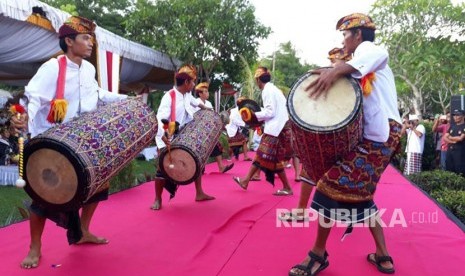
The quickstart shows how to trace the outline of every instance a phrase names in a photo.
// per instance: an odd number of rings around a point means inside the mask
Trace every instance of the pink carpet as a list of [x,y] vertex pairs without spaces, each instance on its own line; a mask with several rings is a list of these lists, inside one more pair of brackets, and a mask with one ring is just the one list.
[[[286,170],[296,195],[289,197],[277,197],[271,195],[274,190],[271,185],[264,182],[250,182],[249,191],[242,191],[232,180],[233,175],[245,175],[251,163],[239,160],[228,174],[218,174],[216,164],[208,165],[203,180],[205,191],[218,199],[206,202],[194,203],[194,185],[180,187],[176,198],[170,201],[166,192],[163,210],[157,212],[149,209],[154,197],[153,181],[113,195],[97,209],[91,231],[110,239],[110,244],[101,246],[88,245],[68,246],[64,230],[47,221],[43,239],[41,264],[39,268],[28,270],[20,269],[19,264],[27,252],[29,242],[28,223],[23,222],[0,229],[0,275],[155,275],[287,275],[289,269],[302,260],[315,240],[315,222],[295,224],[291,227],[285,227],[276,220],[277,208],[291,209],[297,204],[300,183],[295,182],[293,169]],[[378,208],[386,210],[382,217],[389,226],[393,212],[398,223],[385,229],[388,247],[395,261],[396,275],[463,275],[463,265],[465,261],[465,236],[463,230],[450,220],[440,208],[394,169],[389,167],[381,179],[376,198]],[[355,228],[353,233],[341,243],[340,238],[345,228],[332,229],[328,244],[330,266],[319,275],[383,275],[365,260],[367,254],[374,251],[374,244],[367,228]],[[277,179],[277,188],[281,188],[281,182]],[[405,217],[405,228],[400,224]]]

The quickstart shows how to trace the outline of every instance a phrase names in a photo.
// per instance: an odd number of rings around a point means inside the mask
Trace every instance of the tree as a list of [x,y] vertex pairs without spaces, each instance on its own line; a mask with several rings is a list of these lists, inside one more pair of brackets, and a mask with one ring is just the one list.
[[438,102],[442,109],[447,108],[451,93],[458,90],[459,83],[464,82],[463,78],[465,71],[462,65],[465,60],[464,42],[457,40],[465,34],[465,19],[462,15],[464,8],[463,4],[459,6],[453,6],[449,0],[379,0],[374,3],[372,14],[378,26],[378,35],[382,43],[386,45],[390,54],[390,64],[397,79],[405,84],[409,91],[400,91],[399,98],[406,107],[412,106],[415,113],[421,114],[428,109],[433,109]]
[[316,65],[310,65],[306,63],[302,64],[293,45],[289,42],[279,44],[279,49],[271,55],[264,59],[260,61],[261,65],[269,68],[272,72],[273,79],[273,83],[283,90],[286,95],[296,80],[311,68],[316,68]]
[[120,36],[125,36],[124,15],[127,14],[133,5],[131,0],[101,0],[97,1],[93,0],[42,0],[43,2],[60,9],[68,12],[74,15],[78,15],[95,21],[98,25]]
[[[176,57],[186,63],[191,63],[200,66],[200,77],[208,82],[215,72],[225,72],[234,82],[242,67],[239,55],[243,56],[248,62],[254,61],[257,57],[258,40],[265,38],[269,35],[270,29],[257,21],[254,14],[255,8],[246,0],[160,0],[153,2],[149,0],[138,0],[135,5],[135,9],[128,16],[126,22],[127,30],[131,37],[142,44],[148,45],[165,53],[172,57]],[[215,70],[220,67],[221,71]]]

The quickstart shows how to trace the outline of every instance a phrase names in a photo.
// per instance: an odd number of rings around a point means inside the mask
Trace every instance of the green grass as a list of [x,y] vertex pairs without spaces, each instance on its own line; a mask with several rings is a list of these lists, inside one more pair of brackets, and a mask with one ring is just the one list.
[[[155,160],[148,161],[142,160],[134,160],[116,176],[112,179],[110,187],[110,194],[122,190],[127,189],[152,180],[155,175]],[[25,208],[23,201],[30,201],[30,198],[24,190],[25,189],[20,189],[13,186],[0,186],[0,228],[16,222],[23,220],[23,219],[17,207]]]
[[28,195],[25,193],[24,189],[20,189],[13,186],[0,186],[0,227],[2,227],[21,220],[23,219],[17,207],[25,208],[24,207],[23,201],[30,200]]

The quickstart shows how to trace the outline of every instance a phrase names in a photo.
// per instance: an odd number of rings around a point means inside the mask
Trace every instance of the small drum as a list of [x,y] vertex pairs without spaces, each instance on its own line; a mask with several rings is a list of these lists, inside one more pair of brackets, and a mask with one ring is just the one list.
[[27,142],[24,149],[25,179],[27,183],[25,189],[32,199],[48,208],[61,211],[74,210],[81,207],[90,197],[107,188],[105,184],[140,152],[153,141],[157,132],[157,120],[154,112],[143,103],[137,100],[128,100],[109,104],[99,107],[96,111],[87,113],[68,122],[57,125]]
[[312,181],[317,182],[344,154],[353,149],[356,144],[362,139],[362,92],[358,81],[350,77],[342,78],[336,81],[329,91],[325,100],[321,95],[317,100],[310,98],[310,91],[305,91],[305,88],[313,81],[317,79],[320,75],[310,73],[306,73],[297,80],[292,87],[287,102],[287,107],[289,112],[293,134],[293,139],[297,145],[295,149],[304,169]]
[[257,112],[261,111],[261,109],[257,102],[253,100],[245,98],[240,98],[237,101],[237,105],[240,112],[243,107],[247,107],[250,110],[251,114],[250,119],[244,119],[244,115],[243,117],[241,113],[241,116],[245,123],[251,127],[257,127],[262,125],[262,122],[258,121],[257,116],[256,118],[255,112]]
[[185,125],[180,132],[172,142],[169,151],[166,146],[160,154],[159,161],[160,171],[172,181],[177,184],[182,185],[190,184],[202,173],[204,166],[218,141],[223,125],[220,115],[211,110],[199,110],[194,115],[194,120]]

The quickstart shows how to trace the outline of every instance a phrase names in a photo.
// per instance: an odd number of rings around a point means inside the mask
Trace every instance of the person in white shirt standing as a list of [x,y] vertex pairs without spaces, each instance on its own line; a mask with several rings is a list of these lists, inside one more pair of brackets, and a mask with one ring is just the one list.
[[248,142],[248,138],[241,130],[242,127],[243,129],[246,125],[239,113],[238,107],[237,106],[229,110],[229,123],[225,126],[226,132],[228,136],[228,142],[230,150],[229,155],[234,154],[237,161],[239,160],[239,153],[241,146],[243,151],[243,161],[253,161],[248,155],[248,148],[247,144]]
[[270,82],[271,78],[271,74],[266,67],[259,67],[256,71],[254,76],[257,85],[262,92],[261,94],[264,107],[260,111],[254,113],[257,119],[264,122],[264,132],[253,163],[248,173],[245,178],[233,177],[233,179],[242,189],[246,190],[251,179],[259,169],[263,170],[266,176],[266,180],[274,186],[274,176],[276,172],[283,184],[283,188],[276,190],[273,194],[277,196],[288,196],[293,195],[284,167],[284,162],[292,158],[291,131],[286,104],[286,99],[282,91]]
[[[195,81],[197,77],[197,71],[194,65],[184,65],[179,69],[175,75],[175,86],[162,97],[157,113],[158,127],[158,131],[155,139],[159,152],[169,145],[174,137],[167,137],[163,128],[163,124],[162,120],[172,120],[178,123],[180,129],[194,119],[194,115],[197,107],[204,109],[210,109],[203,104],[198,102],[193,96],[191,92],[195,86]],[[150,208],[153,210],[160,210],[162,207],[162,193],[164,187],[170,194],[171,198],[175,196],[178,186],[164,175],[158,167],[155,182],[155,199]],[[202,174],[195,181],[195,186],[196,192],[195,201],[213,200],[215,197],[209,195],[204,192],[202,188]]]
[[[331,221],[341,221],[351,225],[357,222],[367,222],[376,247],[376,251],[367,255],[367,261],[375,266],[380,272],[390,274],[395,272],[393,261],[388,252],[382,226],[379,222],[379,211],[373,199],[379,179],[386,168],[399,145],[402,127],[399,112],[397,108],[397,97],[394,76],[388,64],[389,56],[387,51],[374,43],[376,27],[370,16],[359,13],[354,13],[340,19],[335,26],[337,30],[342,31],[344,48],[349,54],[353,54],[353,58],[347,62],[340,62],[331,68],[314,70],[314,74],[320,74],[319,78],[314,81],[306,88],[311,98],[325,97],[335,82],[342,77],[349,75],[356,79],[360,79],[363,95],[363,138],[354,148],[339,160],[318,180],[311,206],[319,215],[316,239],[312,248],[304,260],[289,271],[289,275],[316,275],[329,266],[326,244],[329,237],[332,225]],[[349,233],[352,227],[348,227],[345,234]]]
[[[208,108],[214,109],[210,101],[208,101],[209,95],[209,90],[208,92],[209,84],[210,83],[204,82],[200,82],[195,88],[195,92],[198,98],[197,97],[197,102],[204,105]],[[215,146],[210,156],[211,157],[215,158],[216,161],[218,165],[218,168],[221,173],[225,173],[233,168],[234,164],[234,163],[225,166],[223,163],[222,154],[223,152],[222,147],[220,142],[218,142]],[[201,109],[200,107],[197,107],[196,110],[197,111]]]
[[[21,102],[26,108],[27,114],[19,119],[12,117],[11,124],[18,130],[27,130],[33,137],[44,132],[58,123],[66,122],[87,112],[96,110],[98,101],[110,102],[119,101],[127,98],[127,96],[109,92],[98,87],[95,77],[95,69],[93,65],[84,59],[91,56],[93,46],[95,25],[92,21],[81,17],[71,16],[59,29],[60,46],[66,55],[51,59],[42,65],[25,88],[25,94],[26,100]],[[33,201],[30,207],[30,232],[31,242],[28,254],[21,264],[21,268],[34,268],[38,266],[41,255],[41,238],[47,217],[68,230],[67,236],[69,244],[80,244],[84,243],[103,244],[109,243],[107,239],[95,236],[89,230],[91,220],[99,202],[108,198],[108,188],[91,197],[82,208],[81,216],[79,218],[79,210],[68,212],[61,212],[47,209]],[[67,106],[67,111],[61,116],[51,116],[53,107],[59,100]],[[57,79],[65,72],[64,87],[61,91],[57,84]]]
[[402,132],[407,134],[407,139],[405,153],[406,151],[407,157],[406,162],[404,168],[404,174],[407,175],[413,174],[421,172],[422,164],[422,155],[424,150],[425,136],[425,127],[419,123],[419,116],[415,114],[413,115],[409,115],[409,121],[404,123],[403,127]]

